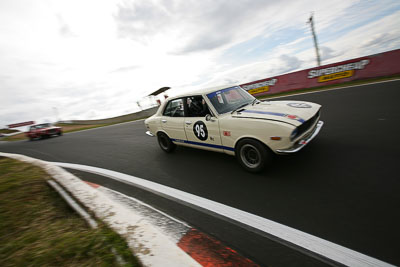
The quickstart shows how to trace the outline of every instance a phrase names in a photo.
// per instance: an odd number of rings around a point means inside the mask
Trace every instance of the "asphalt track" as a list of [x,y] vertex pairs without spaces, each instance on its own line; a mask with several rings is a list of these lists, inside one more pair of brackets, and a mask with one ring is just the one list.
[[[178,148],[174,154],[166,154],[161,151],[155,139],[145,135],[145,127],[141,121],[74,133],[55,138],[32,142],[26,141],[0,144],[0,151],[26,155],[45,160],[80,164],[104,168],[139,177],[222,203],[269,219],[330,241],[395,265],[400,265],[400,190],[399,159],[400,145],[399,141],[400,121],[400,81],[389,82],[287,97],[285,99],[312,101],[323,105],[322,118],[325,124],[319,135],[301,151],[294,155],[277,157],[270,168],[260,175],[250,174],[242,170],[233,156],[187,148]],[[222,240],[228,245],[261,265],[286,266],[315,266],[324,265],[323,261],[308,256],[301,250],[295,250],[253,230],[223,218],[151,194],[99,176],[75,171],[71,171],[86,180],[95,182],[143,200]]]

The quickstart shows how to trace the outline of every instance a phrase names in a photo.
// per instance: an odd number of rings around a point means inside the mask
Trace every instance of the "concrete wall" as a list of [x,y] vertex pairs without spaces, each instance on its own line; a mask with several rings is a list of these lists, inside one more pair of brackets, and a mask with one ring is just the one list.
[[157,109],[158,111],[158,106],[152,108],[135,113],[133,113],[116,117],[106,119],[90,120],[73,120],[67,122],[69,123],[86,125],[99,124],[104,124],[119,123],[129,121],[146,118],[151,116],[156,113]]

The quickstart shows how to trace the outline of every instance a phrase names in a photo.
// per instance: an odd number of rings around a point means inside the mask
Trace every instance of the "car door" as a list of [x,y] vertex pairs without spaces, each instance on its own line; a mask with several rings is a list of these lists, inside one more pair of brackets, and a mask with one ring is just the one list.
[[[205,118],[207,114],[211,114],[207,105],[201,96],[190,96],[185,99],[186,108],[187,110],[186,115],[184,122],[184,126],[188,143],[193,147],[216,151],[222,151],[222,145],[221,140],[218,119],[213,117],[211,120],[206,120]],[[195,105],[196,102],[199,105]],[[194,109],[196,106],[196,112]]]
[[184,128],[184,107],[182,98],[181,98],[171,100],[167,103],[162,115],[161,120],[161,128],[165,131],[172,141],[177,142],[184,142],[187,140]]
[[36,137],[36,133],[35,130],[36,132],[36,127],[35,126],[31,126],[29,129],[28,136],[33,138]]

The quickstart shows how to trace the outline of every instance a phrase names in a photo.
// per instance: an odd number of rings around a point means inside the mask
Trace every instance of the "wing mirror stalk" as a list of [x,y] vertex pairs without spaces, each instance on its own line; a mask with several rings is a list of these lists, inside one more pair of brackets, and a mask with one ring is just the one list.
[[209,114],[208,113],[205,117],[205,120],[208,121],[214,122],[215,120],[216,119]]

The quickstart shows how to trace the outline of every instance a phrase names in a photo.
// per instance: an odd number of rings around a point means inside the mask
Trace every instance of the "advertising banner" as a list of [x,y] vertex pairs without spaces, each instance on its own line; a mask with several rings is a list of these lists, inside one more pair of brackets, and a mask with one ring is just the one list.
[[349,60],[295,72],[268,78],[240,85],[251,94],[257,96],[279,93],[289,91],[322,86],[342,83],[356,80],[400,74],[400,49],[383,53]]
[[7,125],[9,129],[10,128],[16,128],[29,125],[35,124],[35,122],[33,121],[27,121],[29,122],[25,122],[13,124]]

